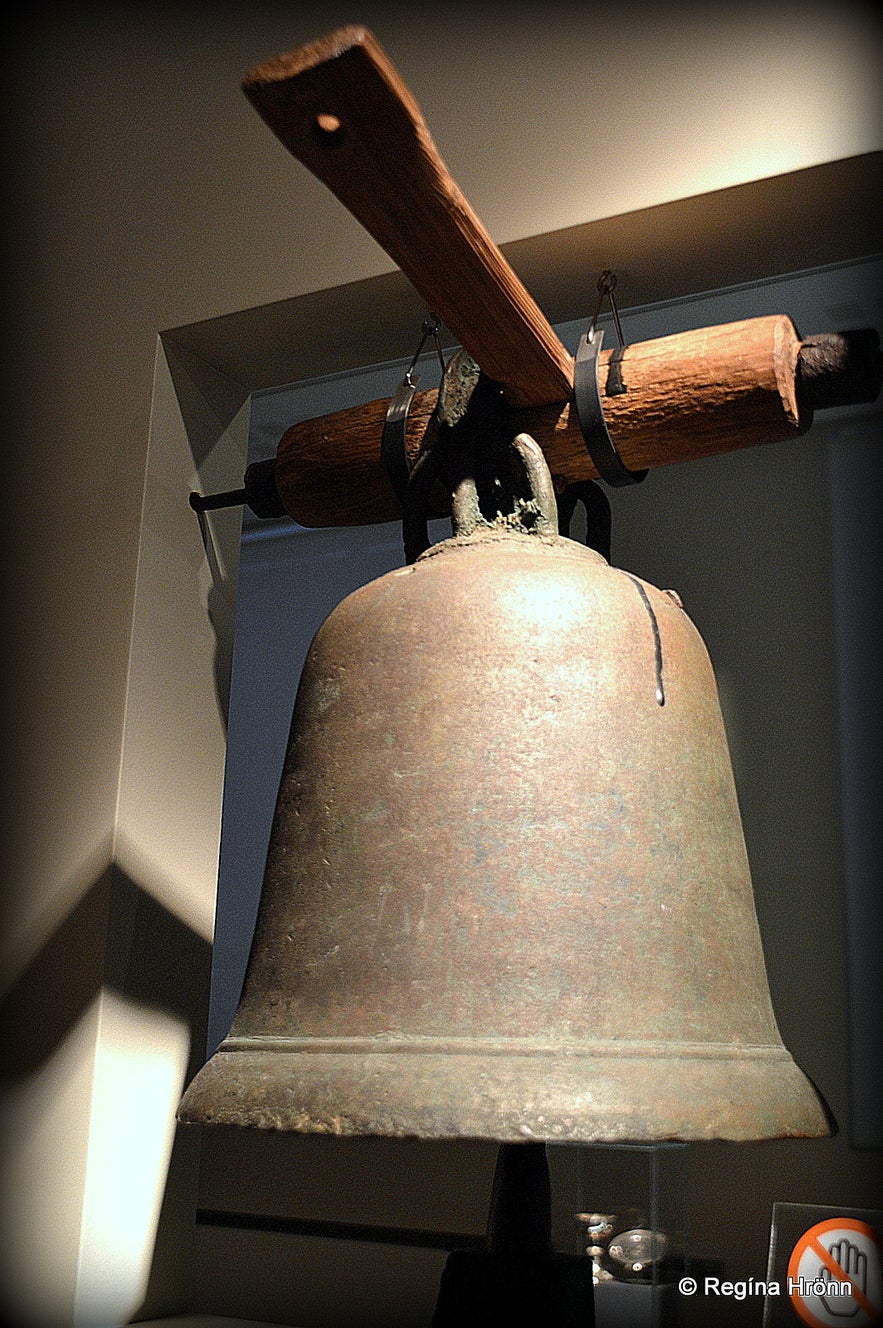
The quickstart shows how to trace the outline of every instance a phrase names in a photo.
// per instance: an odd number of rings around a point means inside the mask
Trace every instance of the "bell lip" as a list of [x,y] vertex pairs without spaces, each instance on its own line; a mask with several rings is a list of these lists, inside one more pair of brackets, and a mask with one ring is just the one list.
[[782,1138],[824,1138],[835,1132],[826,1104],[783,1046],[730,1050],[730,1055],[589,1055],[547,1050],[545,1055],[513,1054],[494,1055],[446,1051],[344,1051],[238,1050],[222,1045],[187,1089],[177,1113],[180,1122],[239,1126],[300,1133],[440,1139],[472,1139],[505,1142],[640,1143],[713,1140],[743,1142]]

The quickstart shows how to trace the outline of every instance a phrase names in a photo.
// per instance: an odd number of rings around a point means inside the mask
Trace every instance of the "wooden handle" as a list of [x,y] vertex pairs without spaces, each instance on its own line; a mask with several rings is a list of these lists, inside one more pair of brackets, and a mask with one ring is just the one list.
[[[802,433],[811,423],[813,410],[798,399],[798,369],[802,344],[790,317],[772,315],[680,333],[627,346],[619,366],[625,393],[602,398],[608,431],[623,461],[631,469],[651,468],[788,438]],[[379,442],[388,401],[376,401],[291,426],[279,443],[275,479],[281,500],[294,519],[307,526],[360,524],[395,519],[401,512],[380,461]],[[544,452],[557,486],[597,477],[571,403],[512,409],[512,433],[526,431],[536,438]],[[416,393],[408,415],[406,444],[410,459],[415,458],[436,402],[436,391]],[[600,357],[602,393],[612,350],[603,350]]]
[[362,27],[344,27],[303,48],[260,65],[243,82],[244,93],[286,148],[324,182],[399,266],[432,310],[490,378],[499,381],[510,404],[525,406],[567,401],[572,393],[572,359],[454,182],[434,145],[416,102],[371,32]]

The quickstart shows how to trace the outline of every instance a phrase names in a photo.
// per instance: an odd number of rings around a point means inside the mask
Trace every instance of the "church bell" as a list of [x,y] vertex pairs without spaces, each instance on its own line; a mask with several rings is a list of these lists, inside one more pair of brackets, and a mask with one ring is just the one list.
[[347,597],[321,626],[308,655],[297,695],[247,976],[231,1032],[190,1086],[179,1111],[180,1119],[305,1132],[527,1141],[609,1142],[822,1136],[830,1132],[825,1107],[782,1043],[771,1004],[736,793],[713,673],[703,641],[676,597],[610,565],[601,554],[557,533],[554,491],[539,446],[523,434],[513,444],[530,490],[506,516],[483,516],[474,480],[462,480],[454,496],[454,536]]

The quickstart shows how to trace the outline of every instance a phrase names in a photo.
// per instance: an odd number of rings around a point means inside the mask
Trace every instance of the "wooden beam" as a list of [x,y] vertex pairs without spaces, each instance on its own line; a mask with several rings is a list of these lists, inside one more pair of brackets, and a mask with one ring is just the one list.
[[[438,154],[416,102],[381,47],[366,28],[344,27],[309,45],[258,66],[243,83],[245,93],[280,141],[333,191],[399,265],[418,292],[486,375],[500,384],[511,411],[513,432],[529,431],[543,448],[557,485],[597,477],[572,406],[572,361],[553,329],[463,197]],[[629,346],[621,358],[620,373],[627,390],[602,401],[608,430],[625,466],[638,470],[791,437],[809,427],[813,406],[873,398],[879,391],[879,341],[858,374],[878,380],[871,397],[849,397],[839,351],[801,343],[791,320],[782,315],[708,328]],[[354,524],[396,518],[399,508],[380,462],[379,445],[387,402],[375,402],[291,427],[280,442],[270,497],[304,525]],[[406,450],[412,462],[432,421],[436,393],[417,393],[408,418]],[[599,361],[602,379],[611,354],[608,350]]]
[[[625,393],[602,397],[608,431],[624,463],[631,469],[651,468],[794,437],[809,428],[814,408],[876,399],[882,385],[879,337],[872,331],[802,340],[786,315],[770,315],[676,334],[627,346],[619,365]],[[380,439],[388,403],[381,399],[291,426],[279,442],[274,481],[285,509],[303,526],[324,526],[368,523],[396,519],[401,511],[380,460]],[[568,483],[597,477],[571,403],[511,410],[512,434],[526,430],[541,444],[558,488]],[[436,391],[417,392],[407,419],[406,449],[413,462],[435,409]],[[599,376],[603,391],[611,350],[601,351]]]
[[508,401],[515,406],[567,401],[572,392],[572,361],[553,329],[457,187],[435,147],[416,102],[377,42],[364,27],[345,27],[295,52],[268,61],[247,75],[242,88],[258,112],[287,149],[325,183],[396,262],[444,325],[490,377],[502,384]]

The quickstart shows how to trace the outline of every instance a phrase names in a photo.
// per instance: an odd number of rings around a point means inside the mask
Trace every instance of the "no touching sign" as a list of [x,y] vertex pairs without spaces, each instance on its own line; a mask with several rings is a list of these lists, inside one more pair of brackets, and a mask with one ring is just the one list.
[[837,1328],[864,1328],[875,1323],[883,1326],[883,1209],[800,1204],[776,1203],[773,1207],[764,1306],[763,1328]]
[[883,1314],[883,1266],[880,1237],[871,1225],[853,1218],[833,1217],[816,1224],[803,1233],[793,1248],[788,1265],[788,1285],[791,1301],[801,1320],[812,1328],[831,1328],[837,1324],[858,1328],[879,1323]]

